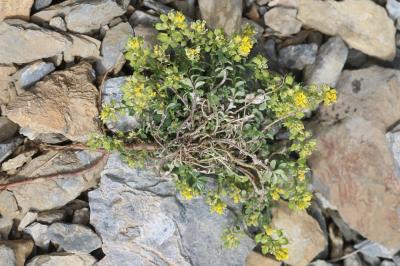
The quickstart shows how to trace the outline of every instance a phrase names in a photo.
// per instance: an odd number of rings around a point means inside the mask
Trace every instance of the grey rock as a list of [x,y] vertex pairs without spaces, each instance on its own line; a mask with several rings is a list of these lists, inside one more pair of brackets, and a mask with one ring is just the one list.
[[27,227],[23,230],[26,234],[30,235],[35,243],[35,245],[45,250],[48,250],[50,242],[50,241],[48,234],[47,235],[48,227],[50,226],[39,223],[33,223]]
[[346,45],[340,37],[332,37],[325,43],[319,48],[318,54],[314,63],[310,65],[305,68],[305,84],[327,84],[332,87],[335,87],[338,79],[345,64],[347,57],[348,53],[348,49]]
[[73,224],[55,223],[50,225],[48,229],[47,234],[51,242],[57,245],[64,250],[68,252],[83,253],[89,253],[101,247],[102,243],[100,239],[90,228],[81,225]]
[[82,254],[62,253],[50,253],[52,254],[40,255],[35,257],[28,262],[27,266],[92,266],[96,263],[96,259],[92,256],[88,254]]
[[64,61],[68,63],[73,62],[76,57],[88,59],[93,60],[100,58],[100,50],[101,42],[91,37],[85,35],[77,34],[72,34],[68,35],[72,38],[72,44],[64,53]]
[[280,49],[279,54],[279,62],[282,66],[290,69],[294,69],[301,70],[307,65],[313,64],[315,61],[318,48],[317,44],[311,43],[313,44],[302,44],[289,46],[284,48]]
[[359,250],[361,254],[371,257],[378,257],[382,258],[391,259],[393,258],[393,253],[395,253],[395,250],[389,249],[382,245],[378,243],[369,240],[365,240],[355,245],[354,246],[355,249]]
[[245,259],[255,244],[250,238],[244,236],[238,248],[231,250],[224,248],[220,236],[223,230],[234,222],[234,215],[229,211],[221,216],[210,213],[209,208],[201,198],[190,201],[183,201],[180,197],[176,197],[175,185],[171,179],[155,175],[150,169],[146,170],[132,169],[122,162],[119,154],[112,154],[109,159],[106,167],[101,176],[101,183],[99,188],[89,192],[89,201],[91,212],[90,221],[103,240],[102,248],[106,256],[99,264],[104,265],[175,265],[244,265]]
[[212,28],[222,28],[229,35],[239,31],[241,23],[242,11],[243,8],[241,0],[199,0],[198,2],[202,19],[206,21],[207,25]]
[[192,19],[195,19],[196,14],[196,5],[195,7],[196,1],[194,0],[188,0],[186,1],[174,1],[173,4],[176,9],[181,11],[184,15]]
[[14,138],[0,143],[0,163],[7,159],[23,141],[23,139],[19,137],[16,137]]
[[64,220],[66,216],[66,212],[64,209],[60,209],[58,210],[53,210],[41,212],[38,213],[37,221],[42,223],[51,224],[56,222],[60,222]]
[[396,19],[400,18],[400,2],[399,2],[396,0],[387,0],[386,5],[386,9],[388,12],[388,13],[393,20],[398,20]]
[[352,256],[348,257],[344,260],[344,264],[342,265],[347,266],[363,266],[363,263],[361,259],[358,254],[353,254]]
[[12,121],[5,117],[0,117],[0,142],[6,141],[14,136],[18,129],[18,125],[12,122]]
[[66,23],[65,22],[63,18],[59,17],[54,17],[49,21],[49,25],[53,28],[60,31],[67,31]]
[[165,5],[159,1],[151,0],[143,0],[143,6],[144,6],[157,12],[158,13],[167,13],[171,11],[173,9]]
[[391,261],[385,260],[381,262],[380,266],[397,266],[399,265]]
[[347,60],[346,64],[356,68],[360,68],[367,60],[368,56],[363,53],[355,49],[349,49]]
[[333,264],[327,262],[322,260],[319,260],[315,261],[308,265],[311,266],[333,266]]
[[25,214],[25,215],[21,220],[18,226],[18,231],[21,231],[30,224],[34,222],[37,217],[37,212],[32,212],[30,211]]
[[88,208],[83,208],[75,211],[73,216],[72,223],[77,224],[79,224],[88,225],[90,220],[90,212]]
[[32,151],[25,152],[20,154],[13,158],[8,160],[1,165],[1,170],[7,172],[7,174],[12,175],[16,174],[18,170],[17,169],[21,167],[25,164],[30,162],[32,158],[32,156],[38,151],[34,150],[30,150]]
[[264,28],[254,21],[246,18],[242,18],[242,22],[241,27],[242,31],[245,27],[249,26],[253,27],[255,31],[255,33],[254,37],[258,40],[260,40],[262,37],[263,31],[264,33]]
[[38,11],[39,10],[43,9],[49,6],[52,2],[52,0],[35,0],[33,8]]
[[361,259],[362,257],[363,265],[367,264],[365,265],[369,266],[379,266],[381,261],[380,258],[376,257],[372,257],[362,253],[360,255]]
[[42,28],[34,24],[25,22],[18,20],[7,20],[0,23],[0,63],[8,64],[13,63],[21,64],[31,62],[43,58],[51,57],[64,51],[72,44],[69,38],[57,32]]
[[5,266],[13,266],[17,265],[16,256],[13,249],[12,248],[5,245],[0,245],[0,265]]
[[15,83],[16,87],[19,88],[25,89],[31,86],[35,83],[40,80],[47,75],[55,70],[55,67],[53,63],[49,63],[41,61],[37,61],[26,66],[15,73],[12,77],[16,80]]
[[138,25],[143,25],[153,27],[156,23],[160,22],[160,21],[159,17],[155,16],[143,11],[139,10],[135,10],[135,12],[130,16],[129,21],[129,22],[133,28],[134,27]]
[[156,43],[157,41],[157,36],[158,32],[152,27],[141,25],[139,25],[134,28],[134,32],[135,36],[138,36],[143,38],[144,42],[144,47],[152,48]]
[[99,74],[103,74],[108,71],[112,70],[116,73],[118,73],[122,67],[125,61],[123,54],[125,50],[126,44],[128,40],[133,34],[133,30],[129,23],[121,23],[107,31],[102,43],[101,48],[102,59],[96,64],[96,69]]
[[10,232],[13,226],[13,221],[11,218],[5,217],[1,217],[0,220],[0,239],[7,240]]
[[[84,191],[96,185],[99,177],[99,174],[104,164],[104,158],[99,152],[78,151],[74,152],[70,151],[58,152],[52,151],[40,156],[36,157],[19,172],[19,178],[32,178],[46,176],[54,176],[57,178],[36,178],[34,182],[28,182],[11,187],[4,191],[0,191],[0,202],[6,203],[0,205],[0,214],[7,217],[20,218],[30,210],[44,211],[59,208],[76,198]],[[87,170],[80,172],[78,171],[83,169]]]
[[301,21],[296,19],[297,10],[292,8],[280,7],[276,7],[271,9],[266,13],[264,15],[264,21],[266,25],[283,36],[288,36],[299,33],[302,25]]
[[[120,77],[116,78],[108,79],[104,84],[102,95],[103,96],[102,101],[103,105],[110,104],[113,100],[118,107],[122,102],[122,98],[123,94],[121,88],[127,80],[127,77]],[[105,121],[105,123],[110,130],[115,131],[119,130],[120,131],[127,132],[134,129],[139,125],[137,119],[133,116],[128,115],[130,114],[119,114],[116,120]]]
[[396,173],[399,177],[400,175],[400,131],[391,131],[387,133],[386,132],[386,137],[389,144],[395,161],[395,165]]
[[294,8],[298,8],[298,0],[270,0],[268,4],[268,6],[272,7],[276,6],[280,6]]
[[17,71],[17,68],[13,65],[1,65],[0,63],[0,105],[4,105],[9,103],[8,102],[12,99],[16,92],[15,91],[12,81],[11,75]]

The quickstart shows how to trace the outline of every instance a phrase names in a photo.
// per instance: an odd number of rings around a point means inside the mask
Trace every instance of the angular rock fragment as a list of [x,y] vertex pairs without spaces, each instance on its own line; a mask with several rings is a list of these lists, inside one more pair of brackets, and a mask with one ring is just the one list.
[[64,53],[64,61],[68,63],[74,61],[75,57],[83,58],[87,59],[92,60],[96,59],[100,57],[100,50],[101,42],[96,39],[90,37],[85,35],[75,34],[68,35],[72,38],[72,44]]
[[3,241],[0,241],[0,265],[11,266],[24,266],[26,258],[30,255],[33,249],[34,245],[31,240],[7,240]]
[[1,21],[6,18],[16,18],[29,19],[29,17],[32,5],[34,1],[35,0],[18,0],[20,1],[12,0],[4,0],[0,1],[0,21]]
[[266,13],[264,14],[264,18],[265,24],[283,36],[289,36],[297,33],[300,31],[302,24],[296,17],[297,11],[296,9],[283,7],[276,7],[271,9]]
[[50,241],[49,237],[47,233],[48,229],[49,226],[38,223],[33,223],[24,229],[23,231],[27,234],[31,236],[35,243],[35,245],[45,250],[49,248]]
[[48,63],[41,61],[37,61],[26,66],[18,71],[12,76],[15,81],[16,88],[20,88],[25,89],[40,80],[44,77],[56,69],[53,63]]
[[40,255],[35,257],[27,263],[27,266],[73,266],[92,266],[96,263],[96,259],[92,256],[88,254],[84,254],[62,253],[50,253],[52,254]]
[[18,129],[18,125],[17,125],[7,118],[5,117],[0,117],[0,142],[2,142],[8,140],[14,136]]
[[301,70],[307,65],[313,64],[315,61],[318,48],[317,44],[312,43],[310,44],[304,44],[294,45],[283,48],[279,51],[279,64],[287,68]]

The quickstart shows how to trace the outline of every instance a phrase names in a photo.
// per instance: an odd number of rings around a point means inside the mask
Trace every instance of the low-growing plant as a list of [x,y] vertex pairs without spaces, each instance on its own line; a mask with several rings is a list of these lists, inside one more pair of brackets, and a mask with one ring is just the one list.
[[[109,150],[118,149],[130,165],[137,165],[147,158],[159,158],[163,169],[176,179],[176,187],[184,199],[189,200],[203,195],[212,212],[223,215],[229,205],[236,204],[240,211],[237,225],[226,229],[222,237],[226,246],[233,247],[238,245],[242,233],[251,227],[259,230],[254,238],[264,254],[272,254],[279,260],[285,260],[289,254],[285,245],[289,242],[280,229],[271,227],[271,210],[280,200],[287,201],[290,209],[301,210],[309,207],[312,196],[308,189],[308,168],[306,162],[316,144],[302,122],[305,111],[316,109],[321,103],[330,104],[336,100],[336,92],[326,86],[305,86],[295,83],[292,75],[282,76],[270,72],[267,67],[267,60],[261,55],[249,56],[255,42],[253,29],[247,28],[241,33],[228,38],[221,29],[208,30],[204,21],[187,22],[181,12],[171,12],[160,17],[161,22],[155,25],[158,32],[158,43],[151,47],[144,44],[142,37],[133,37],[128,42],[126,56],[134,72],[122,88],[123,94],[122,103],[104,106],[101,115],[102,120],[116,119],[125,114],[135,115],[141,123],[137,129],[126,133],[118,132],[111,137],[93,137],[89,144],[94,147],[101,147]],[[158,147],[152,151],[134,151],[124,148],[127,143],[140,144],[151,143]]]

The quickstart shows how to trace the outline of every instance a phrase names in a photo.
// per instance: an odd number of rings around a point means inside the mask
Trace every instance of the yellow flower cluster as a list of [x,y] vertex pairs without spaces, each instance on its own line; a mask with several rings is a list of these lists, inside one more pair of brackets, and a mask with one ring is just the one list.
[[302,196],[302,197],[297,200],[296,204],[298,209],[302,210],[306,209],[310,206],[312,198],[312,194],[309,192],[305,192]]
[[178,12],[180,11],[176,12],[172,12],[168,13],[168,16],[174,25],[178,28],[182,29],[186,28],[187,24],[186,23],[186,19],[182,12]]
[[253,44],[249,36],[242,36],[244,37],[239,36],[235,36],[233,40],[234,40],[234,43],[238,45],[238,54],[244,57],[248,56],[253,46]]
[[184,199],[189,200],[190,200],[195,197],[199,196],[199,192],[191,187],[185,182],[186,183],[181,183],[179,189],[180,193]]
[[130,38],[130,40],[129,40],[127,45],[129,50],[133,50],[133,51],[137,50],[141,47],[142,41],[142,40],[136,37],[132,37],[134,38]]
[[284,191],[280,188],[276,188],[272,190],[271,195],[272,199],[276,201],[280,199],[280,195],[284,193]]
[[329,105],[335,102],[336,102],[337,98],[336,90],[332,89],[331,89],[327,91],[326,91],[324,95],[324,103],[325,105]]
[[218,199],[215,203],[210,206],[211,207],[211,211],[216,213],[220,215],[222,215],[224,211],[227,206],[222,200]]
[[149,87],[145,87],[144,83],[135,79],[133,79],[128,82],[129,88],[129,92],[125,95],[129,95],[130,99],[132,100],[134,104],[133,107],[137,113],[141,113],[143,110],[147,108],[150,102],[156,95],[155,91]]
[[305,175],[307,172],[306,170],[300,169],[302,170],[298,170],[297,175],[297,179],[300,181],[304,181],[305,179]]
[[307,108],[308,106],[308,101],[307,97],[304,92],[300,91],[296,93],[295,92],[294,98],[294,102],[297,107],[302,108]]
[[196,21],[190,24],[191,29],[195,31],[197,33],[201,34],[205,32],[206,32],[206,25],[205,21],[201,21],[200,20]]
[[195,47],[197,48],[186,48],[185,50],[186,56],[187,56],[189,60],[194,61],[198,61],[200,58],[200,47]]
[[278,249],[277,249],[274,254],[276,259],[279,261],[287,260],[289,257],[288,252],[288,248],[284,248],[282,247]]

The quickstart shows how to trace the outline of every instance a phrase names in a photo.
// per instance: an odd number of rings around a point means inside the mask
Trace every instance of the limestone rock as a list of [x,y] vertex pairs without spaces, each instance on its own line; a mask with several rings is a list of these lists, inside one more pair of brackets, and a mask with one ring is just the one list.
[[[73,151],[55,152],[53,151],[35,158],[20,171],[17,176],[9,179],[9,182],[18,181],[29,179],[31,181],[12,186],[0,192],[0,214],[5,217],[20,218],[24,216],[29,210],[33,209],[39,211],[49,210],[61,207],[79,196],[84,191],[96,185],[99,177],[99,174],[103,167],[105,158],[99,153],[81,151],[71,152]],[[54,178],[40,178],[44,176],[54,176]]]
[[18,137],[14,137],[14,138],[4,141],[0,143],[0,163],[2,162],[10,156],[23,141],[22,138]]
[[[0,241],[0,265],[20,266],[24,266],[26,258],[30,255],[33,249],[34,243],[30,240],[8,240],[4,241]],[[4,253],[7,257],[2,257]]]
[[61,253],[50,253],[52,254],[40,255],[35,257],[28,262],[27,266],[72,266],[70,265],[77,266],[92,266],[96,263],[96,259],[92,256],[88,254],[83,254]]
[[49,237],[47,233],[48,227],[48,225],[44,225],[39,223],[33,223],[27,227],[23,230],[26,234],[30,235],[34,241],[35,245],[43,249],[47,250],[49,247],[50,241]]
[[289,241],[287,247],[289,250],[289,259],[284,262],[288,264],[299,266],[305,266],[317,256],[321,252],[322,252],[327,244],[325,237],[319,226],[318,222],[308,215],[306,211],[293,211],[288,208],[287,204],[283,204],[274,209],[272,215],[273,215],[272,224],[274,228],[279,228],[283,230]]
[[152,47],[156,44],[157,40],[157,36],[158,32],[152,27],[150,27],[142,25],[139,25],[134,28],[134,32],[135,36],[139,37],[143,37],[145,47]]
[[68,30],[78,33],[89,34],[98,31],[103,26],[109,23],[114,18],[123,15],[126,11],[129,1],[125,0],[118,1],[110,0],[94,0],[90,1],[74,0],[68,0],[49,7],[33,15],[31,20],[39,22],[49,22],[53,17],[58,16],[64,17]]
[[345,43],[341,39],[340,37],[332,37],[325,43],[321,46],[318,52],[315,63],[305,68],[305,80],[307,84],[327,84],[335,88],[337,80],[339,77],[346,61],[348,53],[348,49]]
[[151,170],[132,169],[122,162],[119,154],[112,154],[106,167],[102,174],[100,188],[89,192],[89,201],[91,213],[90,221],[100,235],[103,241],[102,249],[106,255],[99,265],[183,265],[205,265],[244,265],[246,256],[255,245],[251,239],[244,236],[238,248],[232,250],[224,248],[220,236],[223,230],[234,222],[234,216],[229,210],[222,216],[211,214],[209,208],[201,198],[190,201],[182,201],[180,197],[176,197],[175,185],[171,179],[166,179],[154,174]]
[[92,69],[90,64],[84,62],[65,70],[54,72],[43,81],[36,84],[33,88],[17,96],[16,99],[5,108],[4,113],[9,119],[16,123],[22,128],[27,130],[21,132],[27,132],[31,133],[30,138],[34,139],[42,135],[50,134],[62,135],[71,140],[81,142],[86,142],[89,134],[98,132],[98,125],[95,120],[98,116],[97,103],[98,92],[96,88],[92,83],[93,79]]
[[107,31],[102,43],[101,50],[102,58],[96,66],[98,73],[103,74],[107,72],[113,70],[115,74],[120,71],[125,61],[125,59],[123,55],[128,39],[133,36],[133,30],[129,23],[121,23]]
[[18,226],[18,231],[21,231],[27,226],[33,222],[34,222],[37,217],[37,212],[32,212],[30,211],[25,214],[25,215],[21,220]]
[[208,26],[212,28],[223,28],[228,35],[232,34],[239,31],[241,23],[242,11],[242,0],[199,0],[199,6],[202,19],[206,21]]
[[313,64],[315,61],[318,48],[317,44],[312,43],[310,44],[304,44],[294,45],[283,48],[279,51],[279,64],[287,68],[301,70],[307,65]]
[[400,19],[400,2],[399,2],[395,0],[387,0],[386,4],[386,8],[391,18],[396,21],[399,17]]
[[[126,81],[127,77],[119,77],[117,78],[108,79],[104,84],[102,95],[102,101],[103,105],[106,104],[110,104],[113,100],[117,106],[122,103],[122,98],[123,94],[122,93],[121,88]],[[134,129],[139,125],[137,120],[134,116],[130,116],[128,113],[124,115],[118,115],[117,120],[113,121],[106,121],[107,128],[113,131],[120,131],[127,132]]]
[[15,73],[12,77],[16,80],[15,84],[18,88],[22,88],[24,89],[32,85],[56,69],[53,63],[47,63],[42,61],[38,61],[33,63],[32,63],[24,67]]
[[77,34],[72,34],[68,35],[72,38],[72,45],[64,53],[64,61],[68,63],[69,62],[73,62],[76,57],[88,59],[96,59],[100,57],[100,50],[101,42],[96,39],[90,37],[85,35]]
[[33,10],[40,10],[49,6],[52,2],[52,0],[35,0],[33,8],[35,9]]
[[35,0],[22,0],[18,1],[14,0],[2,0],[4,1],[0,1],[0,21],[4,20],[6,18],[16,18],[29,19],[31,8],[34,1]]
[[55,224],[50,225],[48,229],[47,234],[51,242],[57,245],[64,250],[68,252],[81,253],[89,253],[101,247],[102,243],[99,237],[89,228],[82,225],[58,223],[53,223]]
[[129,21],[130,25],[133,27],[140,25],[148,26],[150,27],[154,27],[154,25],[160,21],[159,17],[155,16],[140,10],[135,10],[135,12],[130,16]]
[[36,150],[32,150],[32,151],[25,152],[20,154],[13,158],[5,162],[1,165],[1,170],[6,172],[10,175],[12,175],[16,173],[18,168],[22,167],[25,164],[30,162],[32,158],[32,157],[36,152]]
[[0,117],[0,142],[6,141],[14,136],[18,129],[18,126],[6,117]]
[[282,6],[286,7],[297,8],[299,0],[269,0],[268,5],[268,6],[272,7],[277,6]]
[[53,210],[41,212],[38,213],[37,221],[42,223],[51,224],[56,222],[60,222],[64,220],[66,216],[66,212],[64,209],[60,209],[58,210]]
[[11,87],[12,87],[12,80],[11,75],[17,71],[17,68],[13,65],[4,65],[0,64],[0,105],[2,105],[7,104],[14,95],[13,95]]
[[400,217],[398,212],[400,187],[399,177],[396,173],[395,162],[392,152],[385,136],[387,129],[395,125],[400,119],[400,71],[376,67],[370,67],[365,69],[343,72],[337,84],[337,88],[339,95],[338,102],[330,107],[322,107],[320,120],[324,123],[316,127],[316,132],[318,147],[310,161],[314,175],[314,183],[315,189],[323,194],[337,209],[346,223],[365,237],[393,249],[400,249]]
[[53,17],[49,22],[49,26],[57,30],[62,31],[67,31],[66,24],[63,18],[59,17]]
[[271,9],[266,13],[264,15],[264,20],[266,25],[279,33],[283,36],[289,36],[297,33],[301,30],[302,22],[296,19],[297,10],[292,8],[280,7],[276,7]]
[[72,223],[76,224],[80,224],[87,225],[89,224],[90,217],[90,213],[89,208],[83,208],[75,211],[73,216]]
[[14,63],[21,64],[31,62],[39,59],[51,57],[64,51],[72,44],[69,38],[59,33],[43,28],[31,23],[26,23],[19,20],[7,20],[0,23],[0,63],[7,64]]
[[259,253],[252,251],[246,258],[246,262],[245,266],[281,266],[282,264],[282,262],[276,260],[270,257],[264,256]]
[[371,1],[347,0],[340,1],[328,0],[324,1],[320,0],[299,0],[298,14],[297,17],[306,26],[317,30],[328,35],[338,35],[351,47],[361,51],[366,54],[386,60],[392,60],[395,56],[396,51],[395,46],[395,29],[393,21],[388,16],[385,9]]
[[[10,232],[13,226],[13,221],[11,218],[5,217],[1,217],[0,220],[0,239],[7,240]],[[1,254],[0,256],[1,258]]]

